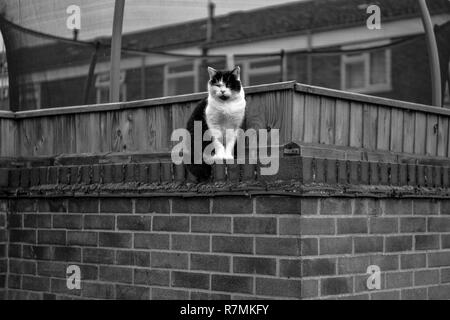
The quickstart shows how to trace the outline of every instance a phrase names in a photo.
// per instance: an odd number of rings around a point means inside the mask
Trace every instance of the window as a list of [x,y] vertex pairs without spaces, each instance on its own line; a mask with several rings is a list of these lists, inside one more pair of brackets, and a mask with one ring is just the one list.
[[198,62],[183,62],[165,66],[165,79],[164,92],[165,96],[170,96],[186,94],[193,93],[198,91]]
[[353,54],[347,54],[342,56],[341,75],[341,86],[343,90],[365,93],[387,91],[391,91],[391,53],[389,49]]
[[242,61],[239,65],[241,66],[242,72],[241,78],[244,84],[250,86],[278,82],[281,80],[281,65],[280,58],[266,58],[262,59],[258,59],[249,61]]
[[[444,105],[446,108],[450,108],[450,81],[447,81],[445,87],[444,104]],[[448,74],[450,74],[450,65],[449,63]],[[445,79],[442,80],[445,81]]]
[[[106,72],[108,73],[103,73],[98,75],[96,81],[97,98],[96,99],[98,104],[103,103],[110,103],[109,91],[110,93],[110,73]],[[120,77],[120,101],[126,101],[127,97],[127,93],[125,79],[126,75],[125,71],[122,71]]]
[[40,83],[29,83],[21,86],[22,93],[20,95],[20,104],[22,107],[23,105],[25,110],[41,109],[41,87]]

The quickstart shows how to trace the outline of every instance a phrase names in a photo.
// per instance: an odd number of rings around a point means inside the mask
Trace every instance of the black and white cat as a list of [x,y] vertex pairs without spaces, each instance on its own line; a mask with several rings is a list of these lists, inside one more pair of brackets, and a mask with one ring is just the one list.
[[[196,139],[203,138],[194,136],[194,126],[195,122],[201,122],[202,126],[202,136],[209,129],[212,136],[212,141],[215,153],[211,160],[216,161],[224,161],[234,159],[235,147],[238,135],[237,129],[240,129],[244,121],[245,115],[246,103],[244,90],[240,78],[240,68],[237,67],[231,71],[219,71],[209,67],[208,70],[210,78],[208,85],[208,97],[199,103],[190,118],[187,125],[187,129],[192,137]],[[194,142],[191,145],[191,164],[187,166],[188,170],[200,181],[208,180],[211,175],[211,166],[204,162],[201,164],[194,164]],[[211,142],[208,141],[202,141],[202,153]]]

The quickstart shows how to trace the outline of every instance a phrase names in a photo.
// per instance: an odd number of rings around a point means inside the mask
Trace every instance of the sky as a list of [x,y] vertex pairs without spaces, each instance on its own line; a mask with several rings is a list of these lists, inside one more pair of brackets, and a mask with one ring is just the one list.
[[[66,26],[67,15],[66,10],[69,5],[78,5],[81,9],[81,26],[80,39],[90,39],[95,37],[111,35],[111,29],[114,7],[114,0],[1,0],[0,5],[0,10],[6,6],[6,10],[18,18],[17,22],[26,27],[60,36],[71,37],[71,33]],[[207,0],[126,0],[124,27],[124,33],[175,23],[207,17]],[[216,5],[216,15],[220,15],[235,11],[242,11],[290,2],[294,0],[212,0]]]

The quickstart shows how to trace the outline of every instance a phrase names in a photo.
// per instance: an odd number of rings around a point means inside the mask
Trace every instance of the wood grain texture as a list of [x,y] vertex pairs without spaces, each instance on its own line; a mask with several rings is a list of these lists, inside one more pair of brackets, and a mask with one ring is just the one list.
[[426,152],[426,145],[427,127],[427,123],[426,114],[424,113],[416,113],[415,122],[415,134],[414,149],[414,153],[419,154],[425,154]]
[[363,146],[363,104],[356,102],[351,102],[350,107],[350,146],[360,148]]
[[369,105],[365,104],[363,111],[363,122],[364,120],[363,126],[364,130],[363,135],[363,147],[372,150],[376,150],[377,144],[377,133],[378,121],[377,123],[378,117],[378,110],[377,106],[373,105]]
[[405,111],[404,114],[403,137],[404,135],[403,144],[403,152],[408,153],[414,153],[415,125],[415,119],[416,113],[414,112],[409,111]]
[[379,149],[389,151],[390,149],[390,145],[391,113],[391,109],[389,108],[380,107],[378,110],[378,120],[377,149]]
[[336,110],[335,141],[336,145],[343,146],[348,146],[350,142],[349,140],[350,124],[350,103],[344,100],[338,99],[336,102]]
[[307,95],[305,99],[305,129],[304,142],[311,143],[319,143],[320,137],[320,113],[321,103],[320,96],[312,95]]
[[448,153],[449,133],[449,120],[447,117],[439,116],[438,123],[438,146],[437,155],[439,156],[446,157]]
[[320,144],[328,144],[330,145],[335,144],[335,118],[336,104],[336,100],[324,97],[321,97],[321,115],[320,119],[321,123],[320,128]]
[[306,98],[304,94],[293,94],[292,127],[292,141],[304,141],[305,116],[305,102]]
[[438,117],[435,115],[427,115],[427,128],[426,149],[426,154],[432,156],[436,156],[437,154],[438,131]]
[[402,152],[403,150],[403,135],[404,111],[400,109],[392,109],[391,116],[391,137],[390,150],[396,152]]

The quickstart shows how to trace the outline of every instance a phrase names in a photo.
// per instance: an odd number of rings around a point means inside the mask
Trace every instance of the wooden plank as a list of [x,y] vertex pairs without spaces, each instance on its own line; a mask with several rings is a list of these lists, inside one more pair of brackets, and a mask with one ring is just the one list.
[[344,100],[338,99],[336,102],[336,109],[335,142],[336,145],[345,146],[349,146],[350,142],[349,140],[350,124],[350,106],[349,102]]
[[293,109],[292,114],[293,112],[292,121],[292,141],[304,141],[305,116],[305,95],[298,93],[294,93],[293,98]]
[[432,156],[436,156],[437,154],[438,132],[438,120],[437,116],[429,114],[428,116],[427,114],[427,129],[426,150],[426,154]]
[[403,152],[408,153],[414,153],[414,149],[415,127],[415,113],[413,112],[409,112],[405,111],[404,114],[403,135],[404,139],[403,140]]
[[437,155],[443,157],[447,157],[448,152],[449,134],[448,129],[449,131],[449,121],[448,117],[439,116],[438,121],[438,146]]
[[321,123],[320,128],[320,144],[335,144],[335,118],[336,100],[328,98],[321,98],[321,114],[320,119]]
[[414,149],[414,153],[419,154],[425,154],[426,152],[426,145],[427,127],[427,123],[426,114],[422,113],[418,113],[416,114],[415,125],[415,134]]
[[365,104],[363,111],[363,126],[364,130],[363,135],[363,147],[371,150],[375,150],[377,146],[377,133],[378,121],[377,123],[378,115],[378,108],[373,105],[369,105]]
[[350,107],[350,146],[355,147],[361,148],[363,145],[363,105],[355,102],[351,102]]
[[320,131],[320,97],[312,95],[307,95],[305,99],[305,132],[304,141],[307,143],[319,143]]
[[398,152],[402,152],[403,150],[403,121],[404,123],[403,116],[404,112],[400,109],[392,109],[391,114],[391,144],[390,142],[391,151]]
[[390,150],[390,143],[391,115],[391,111],[389,108],[379,107],[378,112],[378,118],[377,141],[377,148],[383,150]]

